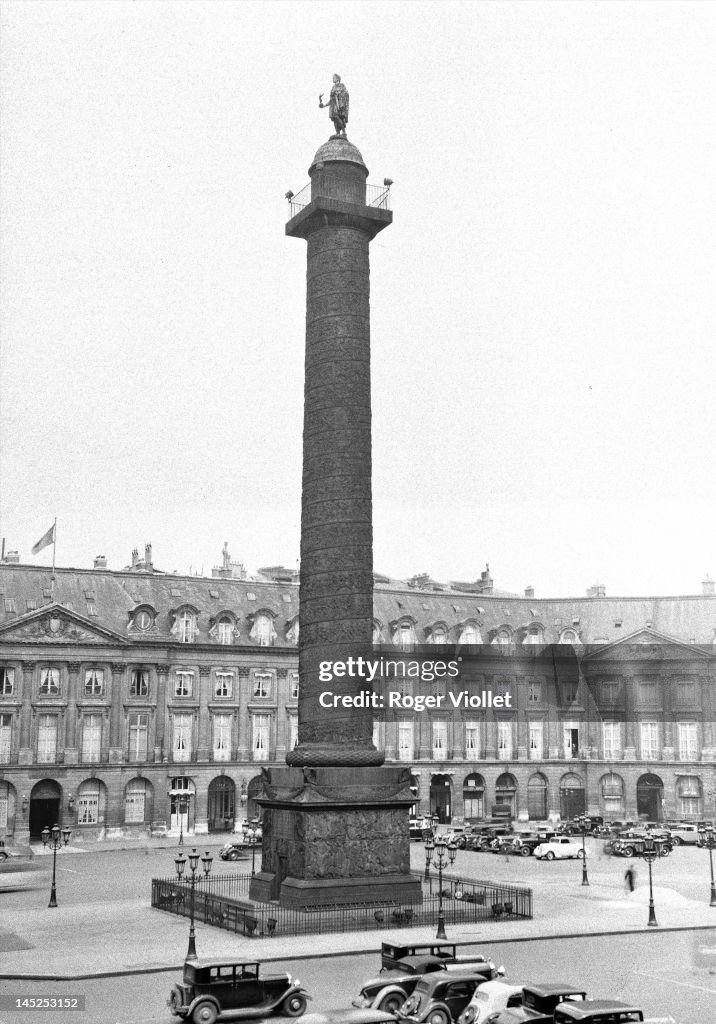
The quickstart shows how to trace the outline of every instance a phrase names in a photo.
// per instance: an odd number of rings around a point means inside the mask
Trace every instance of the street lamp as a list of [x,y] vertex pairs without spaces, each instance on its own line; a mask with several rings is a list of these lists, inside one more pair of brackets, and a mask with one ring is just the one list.
[[443,908],[442,875],[443,869],[449,864],[453,866],[458,848],[453,842],[447,843],[444,838],[439,836],[435,841],[430,837],[425,841],[426,867],[426,876],[429,877],[429,869],[434,853],[435,857],[435,865],[438,871],[438,884],[439,888],[438,905],[438,922],[436,938],[446,940],[444,912]]
[[649,909],[648,926],[659,926],[655,914],[653,895],[652,878],[652,865],[654,861],[661,853],[660,849],[661,845],[659,841],[655,840],[651,837],[647,837],[644,841],[644,846],[643,857],[647,861],[649,872]]
[[709,850],[710,870],[710,906],[716,906],[716,887],[714,879],[713,851],[716,846],[716,833],[713,827],[708,827],[702,835],[701,846]]
[[[190,925],[188,951],[186,961],[197,960],[195,940],[194,914],[195,906],[195,887],[197,883],[197,870],[200,857],[194,848],[188,858],[191,875],[189,879],[190,887]],[[187,860],[181,853],[175,860],[178,879],[182,878]],[[205,856],[200,859],[207,879],[210,872],[213,859],[207,850]]]
[[588,886],[589,884],[587,869],[586,851],[585,840],[587,834],[591,831],[588,822],[584,820],[579,822],[579,830],[582,837],[582,886]]
[[48,906],[49,908],[57,907],[56,890],[56,856],[58,849],[68,845],[71,833],[68,828],[60,830],[59,826],[56,823],[51,830],[47,825],[43,830],[41,835],[43,846],[47,847],[49,845],[53,852],[53,868],[50,900]]

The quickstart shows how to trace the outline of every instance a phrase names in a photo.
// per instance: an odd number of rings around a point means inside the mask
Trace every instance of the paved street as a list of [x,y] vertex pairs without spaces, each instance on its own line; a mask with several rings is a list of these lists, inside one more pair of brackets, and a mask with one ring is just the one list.
[[[460,852],[453,874],[532,885],[535,893],[534,921],[491,922],[448,930],[449,938],[474,942],[507,967],[510,979],[565,979],[583,984],[589,993],[635,1000],[653,1017],[701,1024],[716,993],[716,908],[709,908],[708,856],[702,850],[683,848],[655,865],[654,889],[659,930],[647,929],[648,903],[647,869],[644,863],[600,856],[601,843],[591,842],[588,863],[590,886],[581,886],[581,861],[542,863],[529,859]],[[87,1006],[82,1023],[170,1021],[164,1003],[187,947],[188,921],[148,908],[150,878],[173,873],[177,847],[166,842],[147,849],[64,851],[58,855],[58,909],[48,910],[51,858],[44,854],[36,857],[37,889],[0,893],[1,993],[87,994]],[[396,932],[316,936],[307,941],[286,936],[251,940],[202,925],[196,929],[199,955],[282,961],[285,968],[297,972],[316,999],[310,1009],[324,1009],[349,1004],[364,977],[376,972],[378,943]],[[217,858],[221,840],[210,840],[199,847],[213,850],[215,874],[250,869],[250,860],[228,865]],[[631,897],[624,893],[623,876],[628,863],[636,863],[639,885]],[[401,939],[429,942],[434,930],[426,928],[397,932]],[[31,1024],[33,1014],[0,1011],[0,1022],[16,1020]],[[296,964],[296,951],[305,953],[307,945],[321,957]],[[85,975],[76,981],[22,980],[22,975],[47,978]],[[86,978],[97,971],[138,972],[121,977]],[[421,844],[412,844],[413,865],[424,864]],[[353,956],[334,958],[335,950],[350,950]],[[558,938],[600,932],[602,937]],[[667,927],[693,930],[668,932]]]
[[[713,1007],[716,1003],[716,963],[708,968],[709,957],[700,952],[700,947],[716,949],[716,932],[667,932],[594,939],[546,940],[530,943],[480,944],[478,948],[506,966],[509,981],[562,980],[584,986],[589,996],[618,998],[642,1006],[648,1018],[669,1022],[669,1017],[680,1024],[702,1024],[713,1019]],[[87,1008],[80,1018],[82,1024],[177,1024],[164,1005],[174,980],[180,976],[178,971],[164,973],[77,982],[3,983],[3,992],[15,995],[85,995]],[[313,998],[308,1011],[348,1006],[364,980],[377,972],[380,959],[375,951],[367,955],[281,961],[267,965],[266,970],[287,970],[300,978]],[[47,1024],[48,1014],[27,1012],[0,1014],[1,1024]]]

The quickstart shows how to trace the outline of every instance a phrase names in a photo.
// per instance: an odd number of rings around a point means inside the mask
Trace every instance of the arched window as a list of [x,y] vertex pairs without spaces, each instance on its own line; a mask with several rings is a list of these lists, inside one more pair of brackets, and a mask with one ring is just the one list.
[[149,811],[147,795],[148,783],[142,778],[136,778],[128,781],[125,791],[125,823],[132,824],[143,823],[147,818],[147,811]]
[[431,628],[429,640],[431,644],[442,645],[447,643],[448,637],[448,631],[446,626],[442,623],[437,623]]
[[464,814],[465,820],[476,820],[484,818],[484,800],[485,782],[483,776],[477,773],[471,773],[465,777],[463,784],[463,794]]
[[219,617],[216,626],[216,634],[218,643],[224,645],[229,645],[233,643],[234,637],[234,624],[231,618],[227,615],[223,615]]
[[464,624],[460,633],[459,642],[464,645],[477,645],[482,644],[482,639],[480,631],[476,623],[469,621]]
[[273,616],[267,611],[258,611],[255,616],[249,636],[252,641],[259,646],[271,646],[276,637],[273,621]]
[[542,627],[537,625],[531,625],[528,629],[523,640],[523,645],[539,645],[544,643],[544,636]]
[[395,645],[399,647],[405,652],[413,649],[415,642],[415,634],[414,627],[411,621],[403,620],[396,625],[393,638]]
[[89,779],[80,784],[78,791],[77,806],[77,825],[96,825],[104,821],[106,805],[106,787],[102,782],[96,779]]
[[528,779],[528,815],[531,820],[545,820],[547,817],[547,800],[548,786],[546,777],[541,773],[535,773]]
[[600,785],[604,820],[621,819],[625,812],[624,793],[624,783],[622,778],[615,773],[608,773],[601,778]]
[[579,637],[575,629],[564,629],[561,634],[558,642],[561,644],[568,644],[574,646],[579,643]]

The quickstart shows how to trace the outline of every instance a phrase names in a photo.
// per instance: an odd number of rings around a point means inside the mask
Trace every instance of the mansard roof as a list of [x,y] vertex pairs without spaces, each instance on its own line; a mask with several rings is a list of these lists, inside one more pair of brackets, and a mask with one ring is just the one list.
[[[231,611],[236,617],[240,633],[236,646],[255,646],[249,635],[252,618],[263,608],[275,612],[274,628],[281,639],[298,613],[298,584],[288,582],[156,574],[106,570],[56,569],[54,585],[48,568],[15,564],[0,564],[0,628],[56,603],[82,620],[119,636],[137,640],[135,633],[128,637],[129,614],[140,605],[149,605],[157,611],[156,630],[145,640],[173,642],[171,609],[191,604],[198,611],[198,643],[207,638],[210,626],[220,612]],[[578,629],[581,644],[597,646],[612,644],[646,629],[686,644],[713,645],[716,634],[716,595],[698,595],[647,597],[572,597],[541,599],[511,595],[420,589],[391,581],[376,583],[374,590],[374,618],[384,624],[413,619],[418,637],[437,622],[443,622],[451,629],[472,618],[485,636],[504,625],[514,632],[531,624],[543,626],[545,643],[556,643],[565,627]]]

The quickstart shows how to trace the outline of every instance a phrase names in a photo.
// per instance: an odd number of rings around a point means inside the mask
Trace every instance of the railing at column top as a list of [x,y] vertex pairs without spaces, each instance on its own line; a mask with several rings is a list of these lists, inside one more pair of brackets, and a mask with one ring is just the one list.
[[[390,210],[390,188],[384,185],[366,184],[366,205],[372,207],[386,210]],[[298,193],[292,196],[289,200],[291,211],[291,217],[295,216],[311,202],[311,182]]]

